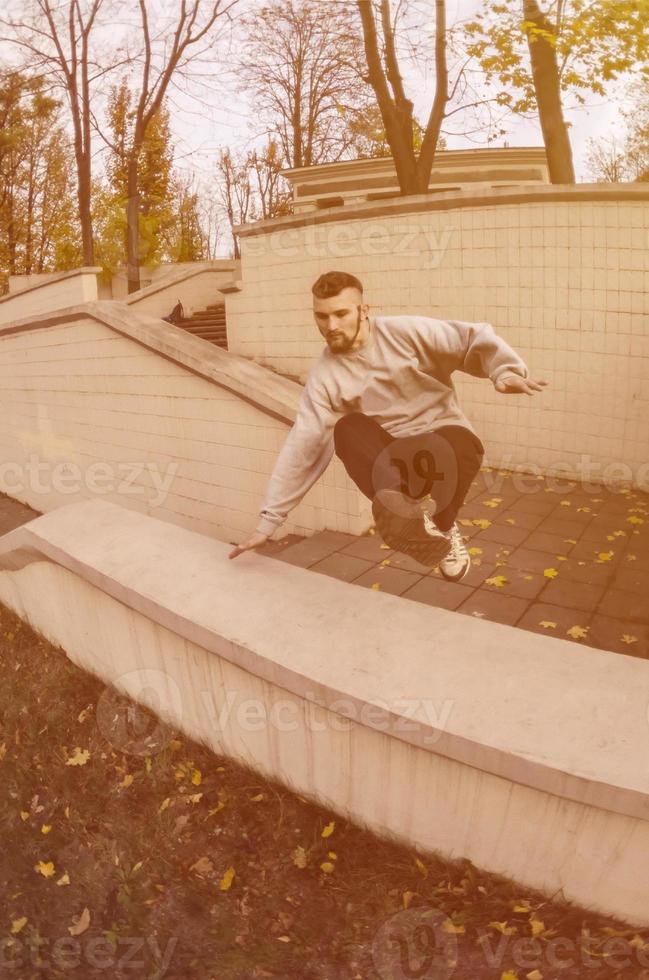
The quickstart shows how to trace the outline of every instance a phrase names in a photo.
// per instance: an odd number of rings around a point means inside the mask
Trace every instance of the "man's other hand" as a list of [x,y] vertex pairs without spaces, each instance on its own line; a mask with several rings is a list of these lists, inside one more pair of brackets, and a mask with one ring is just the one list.
[[231,559],[236,557],[245,551],[248,550],[254,549],[266,543],[270,536],[259,533],[256,532],[245,541],[238,545],[229,553],[228,558]]
[[529,378],[526,379],[518,375],[512,373],[503,375],[495,384],[496,390],[503,393],[524,393],[531,395],[536,391],[542,391],[544,386],[550,383],[544,380],[536,380]]

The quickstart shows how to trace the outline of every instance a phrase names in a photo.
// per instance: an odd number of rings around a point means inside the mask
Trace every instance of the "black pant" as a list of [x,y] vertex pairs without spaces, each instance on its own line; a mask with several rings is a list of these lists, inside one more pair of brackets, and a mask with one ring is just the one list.
[[334,428],[335,452],[342,461],[348,474],[367,498],[372,499],[380,489],[398,488],[408,496],[417,499],[429,494],[437,506],[433,519],[440,530],[447,531],[453,524],[470,485],[480,468],[484,454],[484,447],[480,439],[464,426],[451,424],[415,436],[393,437],[375,419],[360,412],[351,412],[339,419]]

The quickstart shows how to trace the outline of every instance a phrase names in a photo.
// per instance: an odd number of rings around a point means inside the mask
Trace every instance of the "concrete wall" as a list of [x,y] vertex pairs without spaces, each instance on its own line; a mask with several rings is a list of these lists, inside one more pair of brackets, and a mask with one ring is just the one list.
[[239,275],[241,263],[237,260],[213,260],[205,262],[165,263],[153,270],[141,269],[141,290],[129,295],[125,271],[121,271],[114,276],[104,298],[130,303],[137,303],[139,309],[161,315],[167,315],[179,297],[186,308],[197,308],[219,301],[220,297],[215,291],[219,285],[227,283]]
[[[28,277],[28,284],[0,299],[0,323],[6,323],[32,315],[72,306],[79,303],[90,302],[98,299],[97,282],[97,274],[101,272],[101,267],[84,267],[61,273]],[[9,287],[13,289],[12,281]],[[16,279],[24,277],[12,277]]]
[[303,379],[323,344],[312,317],[310,286],[318,275],[330,269],[345,269],[361,277],[372,312],[491,322],[499,334],[525,358],[533,377],[547,379],[551,386],[535,397],[498,395],[489,383],[456,372],[453,378],[464,407],[478,428],[493,464],[560,468],[574,475],[586,475],[589,464],[598,467],[600,476],[615,463],[634,481],[642,464],[649,462],[649,248],[649,191],[640,185],[579,185],[572,189],[549,185],[519,192],[494,191],[485,198],[449,194],[444,202],[422,197],[333,209],[326,214],[295,216],[241,228],[243,290],[226,295],[229,349]]
[[[102,497],[225,541],[239,541],[254,530],[265,489],[277,456],[293,420],[301,386],[123,304],[102,302],[67,311],[52,319],[42,316],[0,331],[0,490],[43,513],[75,500]],[[372,523],[368,503],[349,479],[340,461],[335,458],[322,479],[310,490],[276,537],[286,533],[309,534],[326,527],[359,534]]]

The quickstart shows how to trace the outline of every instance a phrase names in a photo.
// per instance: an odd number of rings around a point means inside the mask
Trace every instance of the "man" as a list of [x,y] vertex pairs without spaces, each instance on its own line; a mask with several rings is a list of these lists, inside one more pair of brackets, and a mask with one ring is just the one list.
[[335,451],[351,478],[370,500],[378,530],[386,543],[425,564],[437,564],[444,577],[455,582],[466,576],[471,561],[455,518],[485,453],[483,445],[458,403],[451,375],[456,369],[480,378],[490,378],[497,392],[534,394],[549,382],[532,380],[524,361],[497,335],[490,324],[440,320],[422,316],[370,316],[360,281],[350,273],[333,271],[321,275],[312,286],[314,319],[328,345],[309,371],[294,423],[280,452],[270,480],[255,533],[229,553],[229,558],[263,545],[326,469]]

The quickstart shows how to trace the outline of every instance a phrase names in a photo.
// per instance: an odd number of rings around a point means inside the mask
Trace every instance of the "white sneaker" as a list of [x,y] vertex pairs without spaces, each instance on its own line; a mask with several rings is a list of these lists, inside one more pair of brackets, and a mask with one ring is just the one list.
[[398,490],[380,490],[373,499],[372,510],[377,528],[384,542],[397,551],[410,556],[424,565],[436,566],[451,548],[451,540],[448,533],[442,532],[434,523],[424,503],[407,497]]
[[471,566],[471,558],[467,550],[462,537],[459,526],[456,521],[447,533],[451,543],[451,547],[448,553],[439,563],[439,569],[444,578],[453,581],[458,581],[465,577]]

